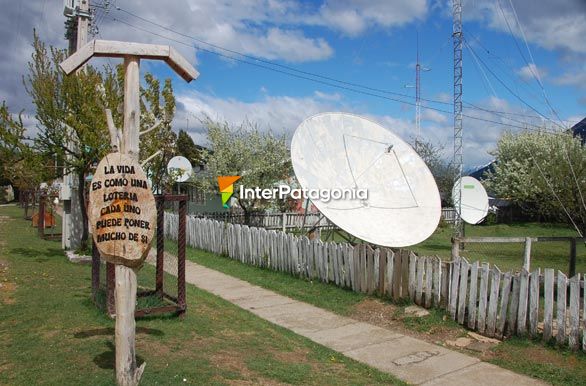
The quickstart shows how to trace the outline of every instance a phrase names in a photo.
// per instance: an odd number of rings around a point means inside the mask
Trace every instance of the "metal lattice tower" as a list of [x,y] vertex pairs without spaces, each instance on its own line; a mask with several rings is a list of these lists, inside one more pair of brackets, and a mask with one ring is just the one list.
[[[463,38],[462,31],[462,5],[461,0],[453,0],[453,35],[454,61],[453,97],[454,99],[454,154],[453,162],[456,169],[454,179],[455,184],[461,178],[463,171],[462,125],[462,43]],[[457,237],[461,236],[463,231],[463,226],[461,218],[458,213],[461,213],[461,191],[462,187],[460,183],[460,189],[453,197],[454,203],[454,207],[457,211],[454,224],[454,236]]]

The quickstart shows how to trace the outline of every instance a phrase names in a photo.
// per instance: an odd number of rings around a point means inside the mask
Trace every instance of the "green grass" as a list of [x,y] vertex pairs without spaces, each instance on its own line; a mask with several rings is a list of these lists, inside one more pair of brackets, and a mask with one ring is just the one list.
[[[233,276],[294,299],[306,302],[342,315],[351,314],[355,305],[370,297],[328,284],[300,279],[286,274],[249,266],[228,258],[188,247],[186,251],[186,258],[199,264]],[[505,341],[483,354],[468,352],[468,354],[477,355],[482,359],[513,371],[543,380],[556,385],[572,385],[583,384],[586,377],[586,356],[583,352],[573,353],[565,349],[522,338],[514,338]],[[435,331],[440,335],[451,329],[457,335],[465,334],[465,330],[447,316],[445,311],[431,308],[430,315],[422,318],[412,317],[401,317],[403,325],[406,329],[419,333],[429,334],[432,341],[436,342]],[[269,361],[262,359],[260,363],[250,362],[251,366],[273,373],[279,371],[272,368]],[[167,240],[164,248],[175,255],[178,248],[175,242]],[[403,314],[403,307],[411,303],[403,301],[396,312]]]
[[[575,230],[558,224],[520,223],[514,224],[480,225],[474,226],[466,225],[465,232],[467,236],[498,237],[534,237],[545,236],[549,237],[558,236],[576,236]],[[478,260],[489,262],[496,265],[503,270],[520,270],[523,264],[524,243],[502,243],[498,244],[480,243],[467,243],[461,255],[473,261]],[[532,244],[531,263],[531,269],[542,268],[553,268],[568,273],[569,261],[569,242],[536,242]],[[452,230],[448,226],[437,229],[431,237],[422,243],[410,248],[420,255],[435,255],[448,258],[451,253],[451,240]],[[577,243],[577,257],[576,272],[586,272],[586,249],[583,243]]]
[[[15,207],[0,207],[0,367],[0,385],[114,385],[114,323],[90,302],[90,266],[68,263],[61,250],[59,242],[40,240],[30,224],[22,219],[22,210]],[[254,384],[285,382],[295,384],[329,385],[400,384],[395,378],[368,367],[267,322],[189,284],[187,290],[188,311],[185,318],[167,317],[152,317],[137,320],[137,355],[139,362],[146,361],[146,368],[141,385],[164,384],[190,384],[223,385],[235,382]],[[141,269],[141,275],[155,275],[151,266]]]

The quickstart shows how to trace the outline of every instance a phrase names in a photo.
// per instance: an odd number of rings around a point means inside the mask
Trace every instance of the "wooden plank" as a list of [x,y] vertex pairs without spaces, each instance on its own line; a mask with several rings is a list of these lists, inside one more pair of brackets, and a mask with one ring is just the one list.
[[529,274],[526,270],[522,269],[520,273],[520,286],[518,311],[517,322],[517,333],[522,335],[527,332],[527,312],[528,298],[529,278]]
[[434,267],[433,272],[433,303],[436,307],[440,307],[441,297],[441,284],[442,274],[442,263],[439,257],[435,256],[433,260]]
[[460,264],[460,279],[458,293],[458,301],[457,320],[459,324],[464,324],[465,320],[466,310],[466,304],[468,288],[468,279],[469,267],[470,265],[466,259],[462,258]]
[[451,271],[452,267],[452,262],[441,262],[441,293],[440,302],[442,306],[448,309],[449,300],[450,284]]
[[409,260],[414,253],[404,249],[401,260],[401,298],[409,298]]
[[387,259],[386,257],[387,253],[385,248],[381,248],[376,250],[376,254],[375,259],[379,260],[378,269],[378,295],[383,297],[385,293],[386,281],[386,277]]
[[532,337],[537,335],[537,329],[539,318],[540,284],[540,268],[530,274],[529,291],[529,333]]
[[352,255],[353,253],[351,249],[353,247],[349,244],[344,244],[342,251],[344,254],[343,253],[344,265],[344,282],[346,287],[351,288],[352,288],[352,284],[351,269],[353,263],[352,260]]
[[415,304],[422,306],[422,296],[424,281],[424,272],[425,262],[426,258],[421,256],[417,258],[416,271],[416,289]]
[[340,280],[338,276],[338,250],[336,247],[336,243],[328,243],[328,280],[331,282],[336,283],[336,285],[340,285]]
[[372,293],[377,292],[378,292],[379,284],[379,279],[380,273],[379,267],[380,261],[380,250],[381,249],[377,248],[373,250],[373,271],[372,269],[373,286]]
[[365,249],[366,269],[366,290],[369,295],[373,294],[376,288],[375,286],[374,263],[374,251],[368,244]]
[[501,272],[495,265],[491,273],[491,281],[489,301],[488,308],[487,316],[486,333],[489,337],[493,337],[495,334],[497,318],[498,306],[500,287],[501,276]]
[[366,272],[367,274],[366,265],[366,253],[365,244],[360,244],[357,249],[358,249],[358,261],[357,259],[358,266],[357,273],[359,286],[358,287],[360,292],[365,293],[367,289],[366,280]]
[[433,283],[433,270],[434,258],[429,256],[426,260],[425,289],[425,308],[431,308],[432,304],[432,299],[433,295],[432,291]]
[[512,272],[505,272],[502,282],[502,287],[501,300],[498,321],[496,327],[496,332],[495,334],[497,338],[502,339],[504,335],[505,324],[507,317],[507,310],[509,302],[511,292],[512,276]]
[[567,342],[566,330],[566,305],[567,283],[567,279],[566,275],[562,272],[558,270],[557,291],[557,333],[556,340],[558,344],[563,345]]
[[554,298],[554,281],[555,271],[552,269],[545,269],[544,274],[544,310],[543,333],[543,340],[547,342],[552,338],[553,334],[553,320]]
[[393,294],[393,289],[394,269],[394,264],[395,256],[394,252],[390,249],[386,249],[387,262],[386,273],[387,284],[386,285],[386,292],[387,296],[391,298]]
[[402,250],[400,250],[394,254],[393,275],[393,283],[392,281],[393,289],[392,296],[393,300],[399,300],[401,296],[401,283],[402,261]]
[[[460,239],[460,243],[525,243],[526,239],[525,237],[465,237]],[[537,238],[532,238],[532,241],[537,241]]]
[[578,273],[569,280],[570,291],[569,308],[569,345],[570,349],[575,351],[579,348],[580,330],[580,319],[579,315],[580,311],[580,274]]
[[449,313],[453,320],[456,320],[457,307],[458,293],[458,289],[460,273],[460,258],[457,258],[452,261],[451,278],[450,282],[449,303]]
[[513,335],[516,331],[516,327],[518,308],[519,300],[519,296],[520,278],[517,274],[513,278],[512,294],[510,300],[510,305],[506,329],[506,335]]
[[475,329],[476,322],[477,308],[478,276],[479,261],[474,261],[470,266],[470,285],[468,303],[468,315],[467,326],[471,329]]
[[356,271],[356,261],[355,257],[358,253],[358,245],[356,248],[352,246],[349,246],[348,259],[349,257],[349,263],[348,265],[350,269],[351,287],[353,291],[358,292],[357,290],[358,288],[357,284]]
[[488,301],[488,290],[489,274],[490,268],[488,263],[483,263],[479,271],[480,279],[480,285],[479,298],[477,318],[477,330],[482,333],[484,333],[486,326],[486,316]]
[[409,280],[408,287],[409,295],[410,299],[414,302],[416,301],[417,275],[417,269],[418,257],[415,255],[411,255],[409,262]]

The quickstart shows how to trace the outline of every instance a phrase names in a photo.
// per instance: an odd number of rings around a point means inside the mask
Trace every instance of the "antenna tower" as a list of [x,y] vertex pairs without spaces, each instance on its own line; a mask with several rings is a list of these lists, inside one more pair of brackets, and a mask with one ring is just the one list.
[[[454,178],[455,183],[461,178],[463,171],[462,126],[462,42],[463,38],[462,29],[462,5],[461,0],[453,0],[453,28],[454,70],[453,98],[454,102],[454,152],[453,159],[456,170]],[[454,224],[454,237],[458,237],[462,235],[463,231],[463,224],[460,216],[461,212],[461,183],[460,188],[453,198],[456,214]]]

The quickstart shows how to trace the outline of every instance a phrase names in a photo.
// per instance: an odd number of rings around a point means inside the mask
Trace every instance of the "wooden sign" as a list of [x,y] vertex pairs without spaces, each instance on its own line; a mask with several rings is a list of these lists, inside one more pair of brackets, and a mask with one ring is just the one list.
[[112,263],[133,267],[141,266],[149,251],[156,227],[156,209],[154,196],[148,184],[146,175],[139,163],[127,154],[117,153],[110,153],[100,161],[90,186],[89,203],[89,220],[91,225],[93,237],[103,259]]

